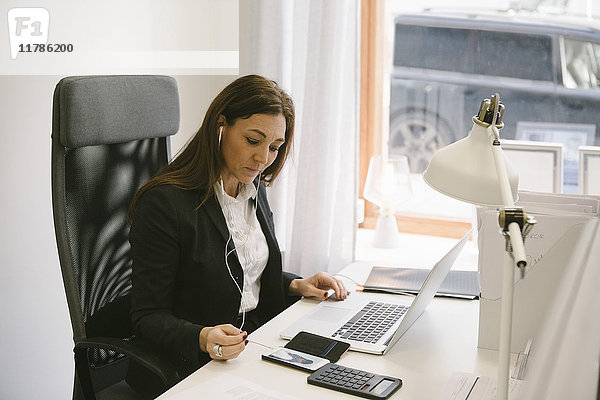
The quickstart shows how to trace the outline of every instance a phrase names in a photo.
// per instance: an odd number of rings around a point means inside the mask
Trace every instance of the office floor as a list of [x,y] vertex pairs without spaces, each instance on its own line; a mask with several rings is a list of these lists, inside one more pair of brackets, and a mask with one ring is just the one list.
[[[400,233],[400,243],[399,247],[391,249],[373,247],[374,230],[368,229],[358,229],[356,240],[356,261],[366,261],[385,266],[399,266],[399,260],[403,260],[401,266],[417,268],[431,268],[447,252],[460,240],[441,237],[414,234]],[[452,268],[454,270],[460,270],[477,271],[478,254],[477,241],[471,239],[467,243]]]

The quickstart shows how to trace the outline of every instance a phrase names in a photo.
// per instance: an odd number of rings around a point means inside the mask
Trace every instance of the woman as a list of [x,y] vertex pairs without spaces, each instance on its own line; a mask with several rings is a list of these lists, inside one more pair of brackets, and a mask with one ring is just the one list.
[[292,143],[294,127],[294,108],[291,98],[274,82],[255,75],[240,77],[225,88],[213,101],[198,132],[178,156],[140,189],[134,198],[130,212],[131,223],[130,239],[133,261],[132,286],[132,318],[136,337],[170,358],[183,378],[211,359],[225,360],[237,357],[246,348],[248,334],[282,311],[295,296],[327,297],[327,290],[334,289],[337,298],[344,299],[348,293],[342,282],[325,273],[319,273],[306,279],[282,271],[281,255],[275,238],[273,220],[264,185],[272,183],[282,169]]

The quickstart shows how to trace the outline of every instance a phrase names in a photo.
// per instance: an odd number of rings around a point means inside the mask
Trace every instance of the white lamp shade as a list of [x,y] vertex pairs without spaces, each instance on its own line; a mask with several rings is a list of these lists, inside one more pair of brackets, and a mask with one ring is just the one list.
[[[500,177],[497,169],[492,151],[493,135],[491,131],[476,123],[467,137],[438,150],[433,156],[428,167],[423,174],[424,181],[436,190],[448,196],[473,204],[493,206],[504,205],[501,188]],[[504,154],[502,154],[510,184],[510,188],[514,200],[517,200],[518,174]]]

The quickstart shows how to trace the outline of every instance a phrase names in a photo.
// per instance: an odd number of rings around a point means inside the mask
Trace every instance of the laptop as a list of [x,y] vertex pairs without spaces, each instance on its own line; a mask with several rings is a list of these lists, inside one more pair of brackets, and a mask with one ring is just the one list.
[[400,297],[397,301],[378,301],[376,296],[366,294],[350,296],[345,301],[329,300],[321,302],[310,312],[293,323],[281,332],[280,336],[285,339],[292,339],[299,331],[305,331],[349,343],[351,350],[381,355],[386,353],[400,338],[420,316],[434,297],[472,232],[472,228],[468,233],[464,235],[450,251],[436,263],[429,273],[418,294],[412,301],[404,297]]

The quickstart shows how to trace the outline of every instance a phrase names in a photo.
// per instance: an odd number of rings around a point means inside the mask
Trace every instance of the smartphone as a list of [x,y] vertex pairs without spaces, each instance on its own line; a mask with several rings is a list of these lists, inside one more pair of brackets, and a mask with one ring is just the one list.
[[349,349],[350,344],[345,342],[303,331],[301,331],[292,338],[284,347],[312,355],[328,359],[329,361],[333,363],[337,362],[342,355]]
[[287,366],[307,372],[314,372],[323,366],[328,364],[330,360],[283,347],[279,347],[267,353],[262,355],[262,359],[268,361]]

